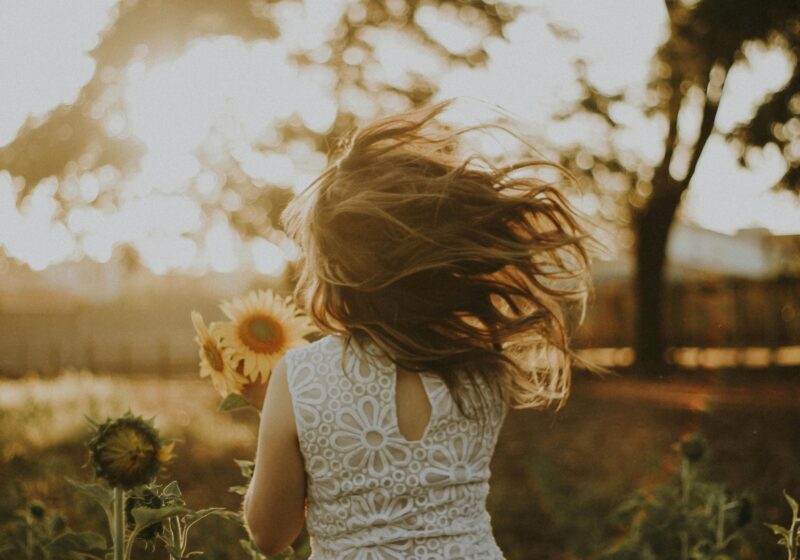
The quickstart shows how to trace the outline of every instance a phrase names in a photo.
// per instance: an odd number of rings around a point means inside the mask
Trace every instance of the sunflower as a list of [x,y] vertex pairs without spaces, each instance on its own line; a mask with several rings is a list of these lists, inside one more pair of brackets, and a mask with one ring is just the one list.
[[215,389],[224,397],[231,393],[241,393],[242,387],[250,381],[231,368],[229,361],[224,358],[221,342],[220,323],[212,323],[207,327],[202,317],[198,312],[194,311],[191,316],[194,327],[197,333],[196,341],[199,346],[200,372],[200,377],[210,377]]
[[90,462],[94,468],[97,476],[105,480],[113,487],[118,487],[126,490],[151,482],[157,475],[163,465],[171,460],[174,443],[165,444],[151,422],[129,412],[121,417],[100,424],[92,422],[95,430],[88,446],[90,454]]
[[272,290],[252,292],[244,298],[237,298],[220,306],[231,322],[222,323],[219,330],[222,340],[223,354],[230,363],[237,364],[237,370],[253,382],[266,383],[275,364],[289,349],[308,344],[304,337],[315,331],[307,317],[303,316],[289,300],[273,294]]

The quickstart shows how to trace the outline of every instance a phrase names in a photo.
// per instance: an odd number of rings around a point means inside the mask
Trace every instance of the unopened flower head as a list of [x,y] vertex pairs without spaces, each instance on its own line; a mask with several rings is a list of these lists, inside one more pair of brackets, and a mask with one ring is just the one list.
[[154,480],[162,466],[172,458],[173,443],[164,443],[150,421],[145,420],[128,412],[124,416],[95,425],[96,429],[88,445],[90,453],[90,462],[99,478],[106,480],[111,486],[129,489],[149,483]]
[[691,433],[683,437],[680,443],[680,448],[683,455],[689,462],[694,463],[700,460],[705,453],[707,446],[705,439],[699,433]]

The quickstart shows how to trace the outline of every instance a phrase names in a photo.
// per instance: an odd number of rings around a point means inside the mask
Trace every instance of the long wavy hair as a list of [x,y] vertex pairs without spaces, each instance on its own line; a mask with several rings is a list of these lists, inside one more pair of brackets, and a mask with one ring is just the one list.
[[431,107],[382,119],[354,131],[341,146],[327,169],[288,205],[281,217],[287,231],[302,253],[295,298],[323,332],[344,335],[346,343],[371,341],[404,370],[434,372],[443,379],[463,415],[472,416],[465,404],[476,402],[464,392],[466,386],[490,388],[513,408],[560,406],[569,393],[573,355],[568,339],[576,318],[581,319],[590,285],[588,273],[587,234],[558,185],[535,177],[543,166],[558,171],[561,179],[572,180],[568,171],[556,164],[539,159],[499,166],[478,155],[457,156],[464,132],[484,127],[456,130],[444,125],[438,117],[451,103],[447,101]]

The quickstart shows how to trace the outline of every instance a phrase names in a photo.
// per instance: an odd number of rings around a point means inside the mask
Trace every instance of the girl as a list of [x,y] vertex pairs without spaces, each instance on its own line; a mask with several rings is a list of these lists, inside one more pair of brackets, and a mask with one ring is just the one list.
[[489,489],[490,461],[508,407],[537,407],[563,402],[569,391],[571,353],[568,344],[568,311],[574,301],[582,309],[587,287],[586,236],[569,204],[555,187],[532,176],[537,169],[560,166],[536,160],[498,167],[479,157],[458,158],[460,131],[449,130],[438,118],[448,102],[424,110],[391,117],[356,130],[334,164],[288,206],[282,217],[287,230],[300,247],[304,258],[295,294],[325,336],[310,345],[289,351],[273,371],[263,407],[254,475],[244,502],[244,514],[255,543],[267,554],[277,554],[295,539],[306,521],[314,560],[353,559],[503,559],[494,539],[485,503]]

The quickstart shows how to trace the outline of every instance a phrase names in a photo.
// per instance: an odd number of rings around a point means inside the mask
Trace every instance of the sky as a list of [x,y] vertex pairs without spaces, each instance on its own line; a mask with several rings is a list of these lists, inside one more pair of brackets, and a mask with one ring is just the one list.
[[[328,131],[336,115],[331,71],[316,68],[298,69],[287,58],[294,48],[323,49],[321,43],[347,5],[347,0],[310,0],[279,6],[284,40],[247,42],[231,36],[194,41],[184,52],[149,65],[135,59],[126,70],[122,94],[124,110],[102,117],[110,136],[134,135],[148,149],[136,175],[122,178],[115,168],[80,171],[61,179],[44,179],[21,207],[14,202],[21,180],[0,169],[0,246],[36,270],[84,255],[98,262],[109,261],[117,244],[132,243],[146,266],[157,273],[180,270],[229,272],[248,265],[265,274],[279,274],[297,250],[280,232],[262,239],[242,239],[229,222],[225,211],[240,210],[245,203],[236,194],[222,191],[222,178],[204,168],[196,156],[199,147],[212,156],[230,152],[252,182],[300,189],[325,167],[325,156],[300,141],[279,145],[268,155],[253,145],[269,139],[273,122],[296,113],[311,130]],[[402,86],[410,69],[436,80],[442,88],[439,97],[467,97],[500,106],[558,147],[580,139],[591,143],[592,128],[555,122],[552,117],[578,96],[573,61],[581,57],[588,62],[590,80],[605,91],[641,91],[655,50],[665,37],[665,13],[662,0],[528,0],[527,9],[507,30],[508,40],[490,39],[486,45],[490,58],[485,69],[449,69],[407,44],[399,32],[387,31],[365,38],[375,45],[379,64],[369,70],[378,78]],[[89,53],[112,20],[116,0],[0,0],[0,77],[0,103],[0,146],[11,142],[28,118],[41,119],[60,104],[73,102],[97,68]],[[751,227],[765,227],[776,233],[800,233],[800,205],[796,196],[771,192],[785,165],[776,149],[753,154],[750,169],[738,167],[733,150],[716,134],[709,141],[684,204],[683,217],[724,234]],[[732,68],[716,123],[722,133],[751,116],[758,101],[787,80],[791,67],[783,52],[752,47],[747,53],[749,63]],[[658,162],[664,125],[621,107],[619,112],[627,127],[617,141],[644,160]],[[456,53],[474,44],[479,35],[431,7],[420,12],[418,21]],[[375,101],[351,92],[340,100],[366,119],[378,111]],[[102,190],[117,186],[123,194],[121,207],[112,209],[92,205]],[[548,27],[549,20],[577,30],[580,39],[569,42],[557,39]],[[63,188],[75,199],[64,221],[56,219],[61,209],[53,194]],[[690,136],[698,121],[697,112],[687,111],[681,123],[682,134]],[[206,214],[200,203],[217,205],[221,211]],[[352,64],[359,63],[360,52],[347,53]]]

